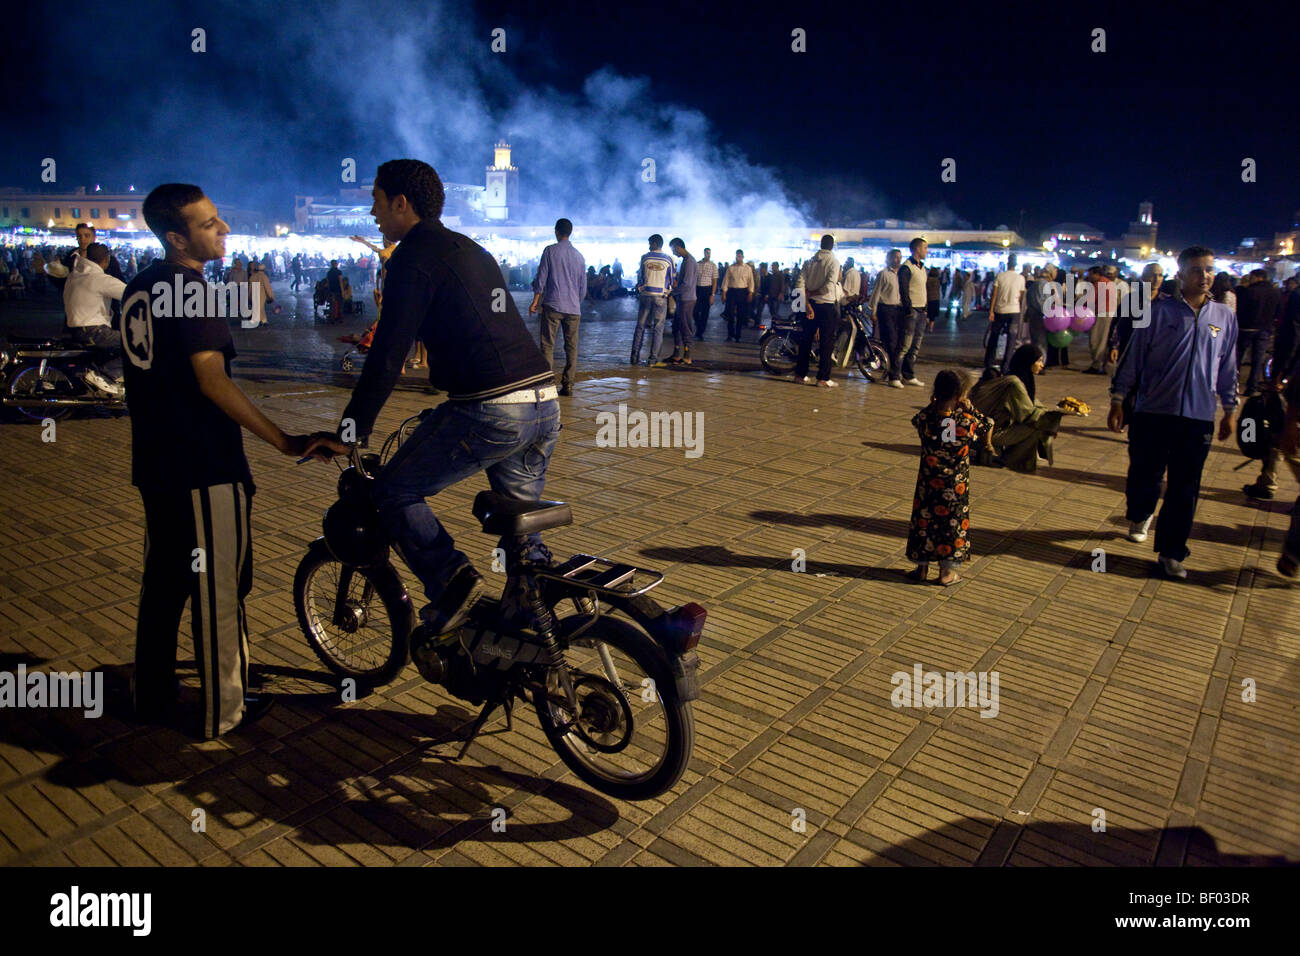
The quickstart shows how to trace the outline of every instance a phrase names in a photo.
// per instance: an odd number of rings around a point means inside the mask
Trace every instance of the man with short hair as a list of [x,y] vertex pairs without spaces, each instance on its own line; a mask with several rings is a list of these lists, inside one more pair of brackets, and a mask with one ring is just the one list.
[[1265,357],[1274,334],[1275,319],[1282,302],[1280,292],[1271,280],[1266,270],[1258,268],[1249,272],[1250,282],[1237,290],[1236,313],[1241,334],[1237,342],[1238,366],[1249,360],[1251,368],[1245,387],[1246,395],[1253,395],[1264,380]]
[[[112,256],[107,246],[94,241],[87,247],[83,254],[75,257],[73,267],[67,278],[63,292],[66,322],[73,340],[84,346],[105,350],[114,356],[101,367],[106,374],[121,378],[121,334],[112,327],[113,304],[121,301],[127,283],[107,275],[106,270]],[[96,368],[85,372],[85,379],[104,393],[114,397],[121,397],[125,391],[119,381],[111,380]]]
[[711,248],[704,248],[703,258],[697,261],[696,297],[694,312],[694,329],[697,342],[703,340],[709,316],[709,311],[718,285],[718,272],[716,264],[711,260]]
[[996,363],[1001,370],[1007,367],[1010,353],[1014,348],[1013,328],[1018,326],[1025,300],[1026,288],[1024,277],[1015,270],[1019,261],[1015,253],[1008,256],[1006,269],[999,272],[994,282],[991,306],[989,312],[989,324],[984,360],[985,370],[994,368],[997,358],[997,346],[1000,336],[1005,333],[1008,337],[1006,355]]
[[861,300],[861,272],[856,268],[853,257],[848,257],[845,261],[842,271],[841,284],[843,296],[841,306],[848,306],[858,304]]
[[[166,257],[140,272],[124,290],[122,321],[126,394],[132,433],[132,482],[142,494],[146,526],[144,571],[140,595],[132,692],[137,716],[147,720],[161,720],[175,704],[180,690],[176,677],[177,632],[186,603],[190,603],[196,662],[204,701],[201,736],[212,739],[256,718],[268,709],[270,700],[247,695],[249,648],[243,601],[252,587],[251,503],[254,487],[243,445],[241,428],[246,428],[288,456],[300,457],[329,442],[320,436],[288,435],[265,416],[230,378],[230,363],[236,354],[223,307],[207,315],[203,263],[224,256],[228,227],[199,186],[173,183],[154,188],[142,204],[145,221],[166,250]],[[191,314],[196,300],[204,314]]]
[[728,332],[727,341],[741,342],[740,333],[744,323],[743,317],[755,290],[755,280],[752,268],[745,262],[743,250],[737,248],[735,261],[727,267],[722,280],[721,291],[724,298],[724,318],[726,319]]
[[834,346],[841,320],[840,303],[842,296],[840,264],[833,253],[834,239],[831,234],[822,235],[819,252],[805,263],[797,287],[802,288],[808,300],[809,319],[805,321],[793,378],[806,384],[813,384],[813,380],[808,376],[813,336],[819,336],[819,367],[816,383],[818,387],[830,388],[838,385],[831,378],[831,372]]
[[878,273],[867,304],[867,310],[871,317],[876,335],[889,360],[888,386],[903,389],[900,372],[902,351],[903,316],[897,272],[902,262],[901,249],[890,249],[886,257],[886,266]]
[[697,291],[698,273],[696,260],[689,252],[681,238],[676,237],[670,241],[670,251],[682,261],[678,273],[675,289],[672,294],[676,300],[673,326],[674,350],[666,364],[691,364],[690,345],[694,338],[693,316]]
[[1213,251],[1200,245],[1184,249],[1179,257],[1180,294],[1152,301],[1149,324],[1135,328],[1112,382],[1108,426],[1118,434],[1124,427],[1123,403],[1131,388],[1136,387],[1134,410],[1129,423],[1129,464],[1126,492],[1130,542],[1145,542],[1167,472],[1166,490],[1154,534],[1159,567],[1166,577],[1183,580],[1188,574],[1183,566],[1199,494],[1201,475],[1213,436],[1216,392],[1223,409],[1217,436],[1223,441],[1234,433],[1238,406],[1235,352],[1238,322],[1230,307],[1213,301],[1209,293],[1215,276]]
[[1088,278],[1095,290],[1095,320],[1089,332],[1089,344],[1092,361],[1090,367],[1084,370],[1086,374],[1106,374],[1110,352],[1110,330],[1118,312],[1119,300],[1119,286],[1106,269],[1100,266],[1093,266],[1088,271]]
[[541,309],[541,348],[548,365],[552,366],[557,327],[563,326],[565,363],[559,392],[559,396],[570,396],[576,377],[581,302],[586,293],[587,284],[585,259],[570,242],[573,226],[569,219],[561,218],[556,221],[554,229],[557,242],[544,247],[532,286],[534,294],[528,313],[535,314]]
[[667,299],[674,286],[676,275],[675,265],[671,257],[662,251],[664,238],[656,233],[648,238],[649,252],[642,255],[638,269],[636,290],[639,296],[639,310],[630,359],[630,365],[639,365],[641,347],[648,320],[650,324],[650,351],[647,364],[652,367],[660,364],[659,354],[661,349],[667,309]]
[[767,307],[770,319],[775,322],[779,317],[780,304],[784,300],[786,289],[786,276],[780,268],[779,262],[772,262],[769,266],[767,291],[764,302],[760,305],[759,314],[760,322],[762,319],[764,303]]
[[[426,345],[430,384],[448,393],[448,399],[430,410],[380,472],[370,493],[386,533],[421,584],[430,603],[420,610],[421,626],[436,635],[450,633],[463,622],[483,587],[483,579],[428,506],[426,499],[470,476],[484,472],[493,492],[525,503],[541,500],[550,459],[561,431],[555,376],[509,294],[501,298],[502,272],[491,254],[467,236],[451,231],[440,222],[445,200],[444,186],[434,168],[419,160],[399,159],[380,164],[374,179],[372,213],[384,238],[399,243],[386,266],[383,313],[361,375],[339,423],[338,437],[352,433],[363,444],[402,372],[404,361],[416,336]],[[522,559],[547,562],[551,556],[536,533],[528,537]]]
[[908,244],[911,255],[898,269],[898,284],[904,324],[900,349],[904,351],[901,363],[901,379],[906,385],[921,386],[925,384],[915,376],[915,364],[925,334],[930,324],[925,310],[927,299],[926,283],[928,275],[924,262],[928,249],[928,243],[922,237],[916,237]]

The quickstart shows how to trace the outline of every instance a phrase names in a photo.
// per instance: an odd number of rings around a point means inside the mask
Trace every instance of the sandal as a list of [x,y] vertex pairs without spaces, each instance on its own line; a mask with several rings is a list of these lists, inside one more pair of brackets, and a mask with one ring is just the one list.
[[949,587],[954,585],[962,580],[961,576],[954,571],[949,573],[953,574],[951,578],[945,581],[942,574],[937,582],[944,587]]
[[911,571],[904,574],[904,578],[914,583],[926,583],[928,576],[928,565],[919,565]]

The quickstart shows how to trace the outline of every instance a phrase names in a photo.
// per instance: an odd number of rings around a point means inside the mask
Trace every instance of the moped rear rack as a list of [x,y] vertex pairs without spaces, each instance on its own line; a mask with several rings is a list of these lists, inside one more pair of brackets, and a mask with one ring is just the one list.
[[623,598],[643,595],[659,585],[665,579],[662,573],[586,554],[576,554],[563,563],[553,568],[538,569],[532,572],[536,578],[552,580],[604,596]]

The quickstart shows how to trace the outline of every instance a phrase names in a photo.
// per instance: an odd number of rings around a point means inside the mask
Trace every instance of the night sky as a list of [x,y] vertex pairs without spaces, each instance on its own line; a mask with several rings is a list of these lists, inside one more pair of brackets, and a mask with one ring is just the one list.
[[[148,187],[170,177],[195,180],[220,199],[288,216],[293,192],[325,193],[337,187],[338,155],[356,156],[365,181],[378,161],[422,149],[448,180],[480,183],[495,135],[511,137],[525,190],[552,196],[558,187],[537,170],[573,163],[571,203],[578,204],[615,170],[618,189],[600,195],[599,209],[646,209],[628,162],[662,147],[670,125],[678,151],[700,142],[700,162],[717,173],[716,155],[741,164],[740,178],[767,194],[767,182],[812,223],[844,224],[885,216],[928,219],[936,225],[1017,226],[1028,239],[1058,220],[1085,221],[1118,236],[1145,198],[1154,202],[1163,247],[1203,241],[1225,249],[1241,238],[1289,228],[1299,207],[1300,5],[1254,4],[1206,12],[1194,7],[1162,13],[1135,4],[927,5],[891,9],[867,5],[633,4],[482,2],[472,8],[383,1],[314,7],[206,4],[180,13],[165,3],[60,5],[60,16],[11,21],[6,50],[39,93],[19,94],[6,112],[0,185],[38,189],[41,158],[59,158],[59,186]],[[598,70],[607,85],[644,77],[627,101],[588,117],[577,100]],[[426,67],[432,96],[413,108],[405,75],[411,61]],[[724,202],[738,175],[728,166],[705,190]],[[209,52],[192,54],[189,29],[207,28]],[[488,52],[494,27],[507,30],[507,53]],[[957,160],[957,182],[939,181],[944,157]],[[1106,53],[1090,52],[1093,27],[1106,29]],[[793,28],[807,30],[807,53],[791,52]],[[1242,182],[1244,157],[1257,160],[1257,182]],[[551,102],[561,102],[564,118],[554,129],[546,122]],[[389,62],[388,49],[402,41],[408,60]],[[698,111],[707,122],[672,113],[677,108]]]

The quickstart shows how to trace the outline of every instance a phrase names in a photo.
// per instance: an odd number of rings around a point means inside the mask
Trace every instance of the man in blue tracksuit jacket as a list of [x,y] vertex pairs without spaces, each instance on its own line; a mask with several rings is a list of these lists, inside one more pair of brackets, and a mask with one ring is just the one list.
[[1109,427],[1117,433],[1123,429],[1122,400],[1136,387],[1135,405],[1129,426],[1129,466],[1126,491],[1130,541],[1144,541],[1160,495],[1160,484],[1167,471],[1167,488],[1156,528],[1154,545],[1162,572],[1169,578],[1187,578],[1182,563],[1189,553],[1187,546],[1199,494],[1200,479],[1212,440],[1216,393],[1224,411],[1217,435],[1222,442],[1235,432],[1238,401],[1236,352],[1237,320],[1233,310],[1208,296],[1215,274],[1213,250],[1193,245],[1179,253],[1180,294],[1151,301],[1148,325],[1137,323],[1112,382]]

